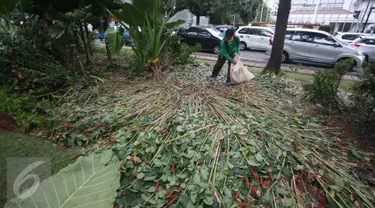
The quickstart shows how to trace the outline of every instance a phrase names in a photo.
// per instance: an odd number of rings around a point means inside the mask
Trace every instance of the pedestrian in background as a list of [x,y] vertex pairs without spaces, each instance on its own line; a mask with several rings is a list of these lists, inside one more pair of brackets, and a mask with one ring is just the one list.
[[221,43],[221,45],[217,61],[212,72],[210,79],[212,81],[216,78],[226,61],[228,61],[227,83],[229,87],[230,86],[232,85],[230,78],[230,74],[231,64],[236,64],[236,61],[232,59],[240,52],[240,38],[234,35],[235,31],[232,29],[228,29],[225,34],[225,36]]
[[225,37],[225,34],[227,30],[227,28],[222,28],[221,31],[221,36],[224,37]]

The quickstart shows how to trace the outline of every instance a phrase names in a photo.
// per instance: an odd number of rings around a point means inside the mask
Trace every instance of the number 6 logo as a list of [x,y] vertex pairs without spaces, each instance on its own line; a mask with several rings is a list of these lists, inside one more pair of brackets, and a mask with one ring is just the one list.
[[[31,174],[27,175],[30,171],[46,162],[44,161],[37,161],[39,162],[35,162],[26,167],[17,177],[13,185],[13,190],[16,196],[21,199],[26,199],[34,194],[37,189],[38,189],[40,182],[40,181],[39,177],[35,174]],[[30,179],[33,179],[33,185],[29,189],[25,191],[21,194],[20,191],[20,186],[28,180]]]

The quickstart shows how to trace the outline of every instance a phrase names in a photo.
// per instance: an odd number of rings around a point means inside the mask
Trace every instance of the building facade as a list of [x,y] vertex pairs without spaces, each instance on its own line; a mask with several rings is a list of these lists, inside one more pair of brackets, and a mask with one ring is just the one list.
[[[367,26],[366,24],[365,30],[368,30],[375,22],[375,11],[370,13],[370,8],[373,6],[375,7],[375,0],[292,0],[291,9],[289,19],[289,23],[319,24],[323,25],[331,25],[332,29],[332,32],[343,31],[343,32],[350,31],[361,31],[363,27],[368,14],[370,14]],[[353,16],[355,11],[361,11],[357,20]]]

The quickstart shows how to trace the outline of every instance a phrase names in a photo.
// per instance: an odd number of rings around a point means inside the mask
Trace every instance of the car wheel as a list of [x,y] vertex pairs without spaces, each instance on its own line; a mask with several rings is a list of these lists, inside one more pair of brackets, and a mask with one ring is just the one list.
[[240,45],[240,50],[243,51],[247,49],[247,44],[245,42],[241,42]]
[[215,54],[218,54],[220,50],[220,47],[219,46],[215,46],[213,50],[214,55]]
[[283,51],[282,58],[281,59],[281,63],[287,63],[289,61],[289,57],[287,52]]

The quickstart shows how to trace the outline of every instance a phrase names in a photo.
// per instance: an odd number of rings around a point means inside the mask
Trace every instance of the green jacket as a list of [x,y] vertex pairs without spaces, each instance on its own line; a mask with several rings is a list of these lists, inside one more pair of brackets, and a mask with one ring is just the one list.
[[231,44],[228,44],[227,40],[225,38],[222,40],[220,49],[219,54],[220,55],[224,57],[230,62],[232,62],[232,57],[234,57],[234,54],[238,52],[240,52],[240,38],[236,36],[235,36]]

